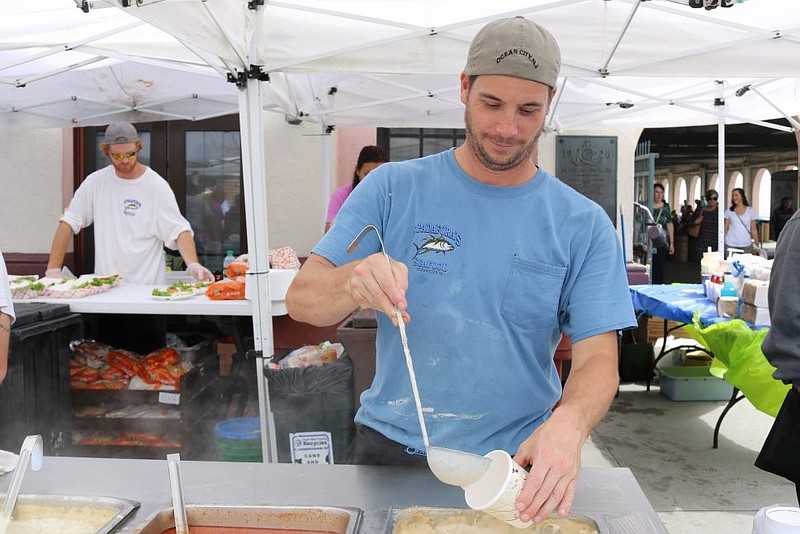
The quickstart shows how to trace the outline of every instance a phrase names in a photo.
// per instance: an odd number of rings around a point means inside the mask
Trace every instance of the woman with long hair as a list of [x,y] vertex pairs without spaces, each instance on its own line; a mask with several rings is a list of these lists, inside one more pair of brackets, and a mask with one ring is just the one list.
[[653,243],[653,248],[651,270],[651,280],[653,284],[661,284],[665,283],[665,276],[667,256],[674,254],[674,225],[672,221],[672,211],[669,203],[664,200],[664,186],[657,182],[654,186],[653,216],[655,223],[665,229],[667,234],[667,240],[662,243]]
[[380,147],[372,145],[367,145],[362,148],[359,154],[353,176],[352,182],[337,189],[332,193],[329,201],[325,227],[325,233],[329,230],[336,216],[344,202],[356,186],[373,170],[382,164],[387,162],[388,158],[385,151]]
[[744,190],[740,188],[734,188],[731,195],[731,206],[724,212],[724,238],[726,257],[729,248],[741,249],[746,253],[760,254],[760,243],[756,221],[757,217],[755,210],[750,206]]

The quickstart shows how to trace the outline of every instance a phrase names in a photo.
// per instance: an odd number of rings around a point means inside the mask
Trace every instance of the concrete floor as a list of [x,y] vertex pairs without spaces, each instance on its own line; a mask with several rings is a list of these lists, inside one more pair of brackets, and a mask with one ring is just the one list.
[[605,418],[596,428],[584,449],[583,464],[587,466],[620,466],[630,468],[670,534],[698,534],[722,532],[729,534],[751,534],[755,514],[760,508],[774,504],[798,505],[794,485],[779,477],[760,470],[752,465],[773,422],[771,417],[757,410],[746,400],[737,403],[726,416],[721,426],[718,449],[712,449],[713,430],[726,402],[674,402],[662,395],[657,384],[648,392],[642,384],[625,384]]
[[[584,450],[584,465],[623,466],[631,469],[670,534],[700,534],[722,532],[729,534],[751,534],[755,514],[760,508],[778,503],[797,506],[798,502],[794,485],[784,479],[758,469],[753,464],[774,419],[757,410],[746,400],[740,401],[727,414],[721,425],[718,450],[712,448],[713,430],[727,402],[674,402],[662,395],[657,382],[648,393],[643,384],[625,384],[620,387],[620,393],[603,421],[597,426]],[[666,283],[700,283],[700,264],[669,261],[666,270]]]

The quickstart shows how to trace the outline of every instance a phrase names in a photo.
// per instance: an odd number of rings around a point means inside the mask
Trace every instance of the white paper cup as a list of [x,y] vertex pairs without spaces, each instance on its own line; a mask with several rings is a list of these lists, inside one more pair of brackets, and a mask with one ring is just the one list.
[[509,454],[501,450],[495,450],[484,455],[493,461],[484,475],[475,482],[465,488],[465,498],[468,505],[473,509],[482,511],[517,528],[525,528],[531,526],[532,522],[524,522],[520,520],[518,511],[515,505],[516,498],[522,489],[528,474],[522,467],[515,463]]
[[761,508],[756,515],[754,523],[753,534],[795,534],[800,532],[800,508],[780,505],[774,505],[769,507]]

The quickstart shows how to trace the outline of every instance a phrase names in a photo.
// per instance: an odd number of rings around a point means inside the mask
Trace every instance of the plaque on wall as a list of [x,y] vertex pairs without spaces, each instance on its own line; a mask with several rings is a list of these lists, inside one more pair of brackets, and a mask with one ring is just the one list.
[[617,195],[617,136],[558,136],[556,146],[556,176],[585,196],[595,201],[605,210],[612,222],[616,227]]

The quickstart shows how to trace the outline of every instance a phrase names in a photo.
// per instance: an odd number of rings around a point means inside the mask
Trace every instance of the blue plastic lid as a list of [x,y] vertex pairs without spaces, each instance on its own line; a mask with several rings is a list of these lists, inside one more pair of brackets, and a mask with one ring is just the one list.
[[244,417],[231,419],[219,422],[215,426],[215,436],[222,438],[236,440],[249,440],[260,439],[260,422],[258,417]]

